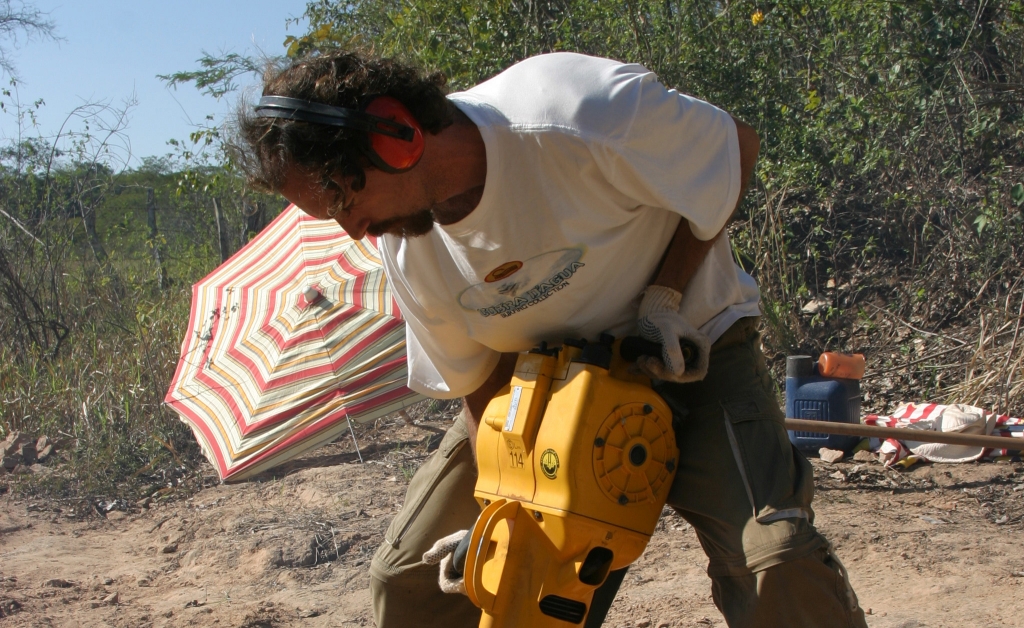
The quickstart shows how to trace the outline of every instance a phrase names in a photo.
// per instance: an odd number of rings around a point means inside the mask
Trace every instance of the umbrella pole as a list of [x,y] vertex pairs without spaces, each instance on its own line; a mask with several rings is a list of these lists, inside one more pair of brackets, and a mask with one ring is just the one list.
[[353,441],[360,463],[364,463],[358,443],[356,439],[352,425],[351,420],[346,413],[346,419],[349,429],[351,437]]

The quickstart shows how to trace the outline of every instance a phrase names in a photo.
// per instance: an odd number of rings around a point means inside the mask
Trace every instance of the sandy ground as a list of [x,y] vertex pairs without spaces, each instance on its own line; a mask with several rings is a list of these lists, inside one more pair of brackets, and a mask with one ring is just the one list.
[[[101,516],[51,501],[26,501],[0,495],[0,626],[147,626],[316,627],[373,625],[366,567],[389,521],[399,508],[410,476],[438,441],[445,419],[422,419],[409,426],[396,419],[358,432],[366,461],[360,464],[349,440],[334,444],[292,464],[285,472],[241,485],[216,485],[193,493],[165,490],[147,508],[136,505]],[[871,626],[880,628],[1024,626],[1024,489],[1024,466],[1007,462],[954,466],[922,465],[907,471],[889,471],[874,463],[829,465],[815,460],[818,523],[846,564]],[[663,517],[645,555],[632,568],[607,620],[607,626],[725,626],[711,599],[705,558],[690,526],[670,512]]]

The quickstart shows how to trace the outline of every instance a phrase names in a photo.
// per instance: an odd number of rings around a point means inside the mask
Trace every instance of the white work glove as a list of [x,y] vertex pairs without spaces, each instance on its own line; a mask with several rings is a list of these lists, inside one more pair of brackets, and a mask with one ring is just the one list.
[[467,595],[464,576],[456,576],[453,570],[453,554],[463,537],[468,534],[468,530],[460,530],[437,541],[422,557],[423,562],[429,565],[440,565],[439,586],[444,593],[453,593]]
[[[710,346],[710,341],[705,335],[692,327],[679,312],[682,296],[680,292],[668,287],[652,285],[645,290],[638,314],[638,327],[641,338],[662,344],[662,360],[649,356],[641,356],[636,363],[641,371],[652,378],[681,383],[687,383],[701,380],[707,375]],[[699,355],[696,363],[688,369],[679,343],[680,339],[688,340],[696,346]]]

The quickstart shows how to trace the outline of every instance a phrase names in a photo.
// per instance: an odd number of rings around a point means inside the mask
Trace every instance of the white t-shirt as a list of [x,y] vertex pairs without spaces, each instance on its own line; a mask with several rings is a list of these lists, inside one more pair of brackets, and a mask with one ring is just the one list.
[[[433,397],[452,398],[472,393],[487,378],[502,352],[526,351],[544,341],[556,346],[566,338],[596,339],[605,330],[617,336],[633,332],[640,296],[652,278],[682,216],[689,220],[695,237],[707,240],[720,233],[738,200],[741,171],[735,123],[723,110],[666,88],[644,67],[564,52],[527,59],[468,91],[448,96],[479,128],[486,148],[487,172],[481,203],[465,219],[416,238],[382,237],[384,267],[406,319],[410,388]],[[717,241],[684,292],[681,313],[714,342],[737,318],[759,315],[757,284],[735,265],[726,236]]]

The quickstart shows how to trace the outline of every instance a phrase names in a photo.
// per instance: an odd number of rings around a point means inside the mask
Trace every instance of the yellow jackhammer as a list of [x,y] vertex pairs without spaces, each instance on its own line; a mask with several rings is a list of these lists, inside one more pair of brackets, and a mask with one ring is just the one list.
[[478,480],[474,492],[483,512],[456,552],[455,565],[461,564],[468,596],[482,611],[480,627],[559,627],[582,624],[590,609],[593,595],[611,571],[627,567],[642,554],[662,512],[679,459],[669,406],[651,389],[649,379],[629,367],[640,354],[660,355],[660,346],[633,337],[617,342],[607,335],[599,342],[568,341],[559,348],[541,347],[519,356],[512,382],[491,401],[482,418],[477,438]]

